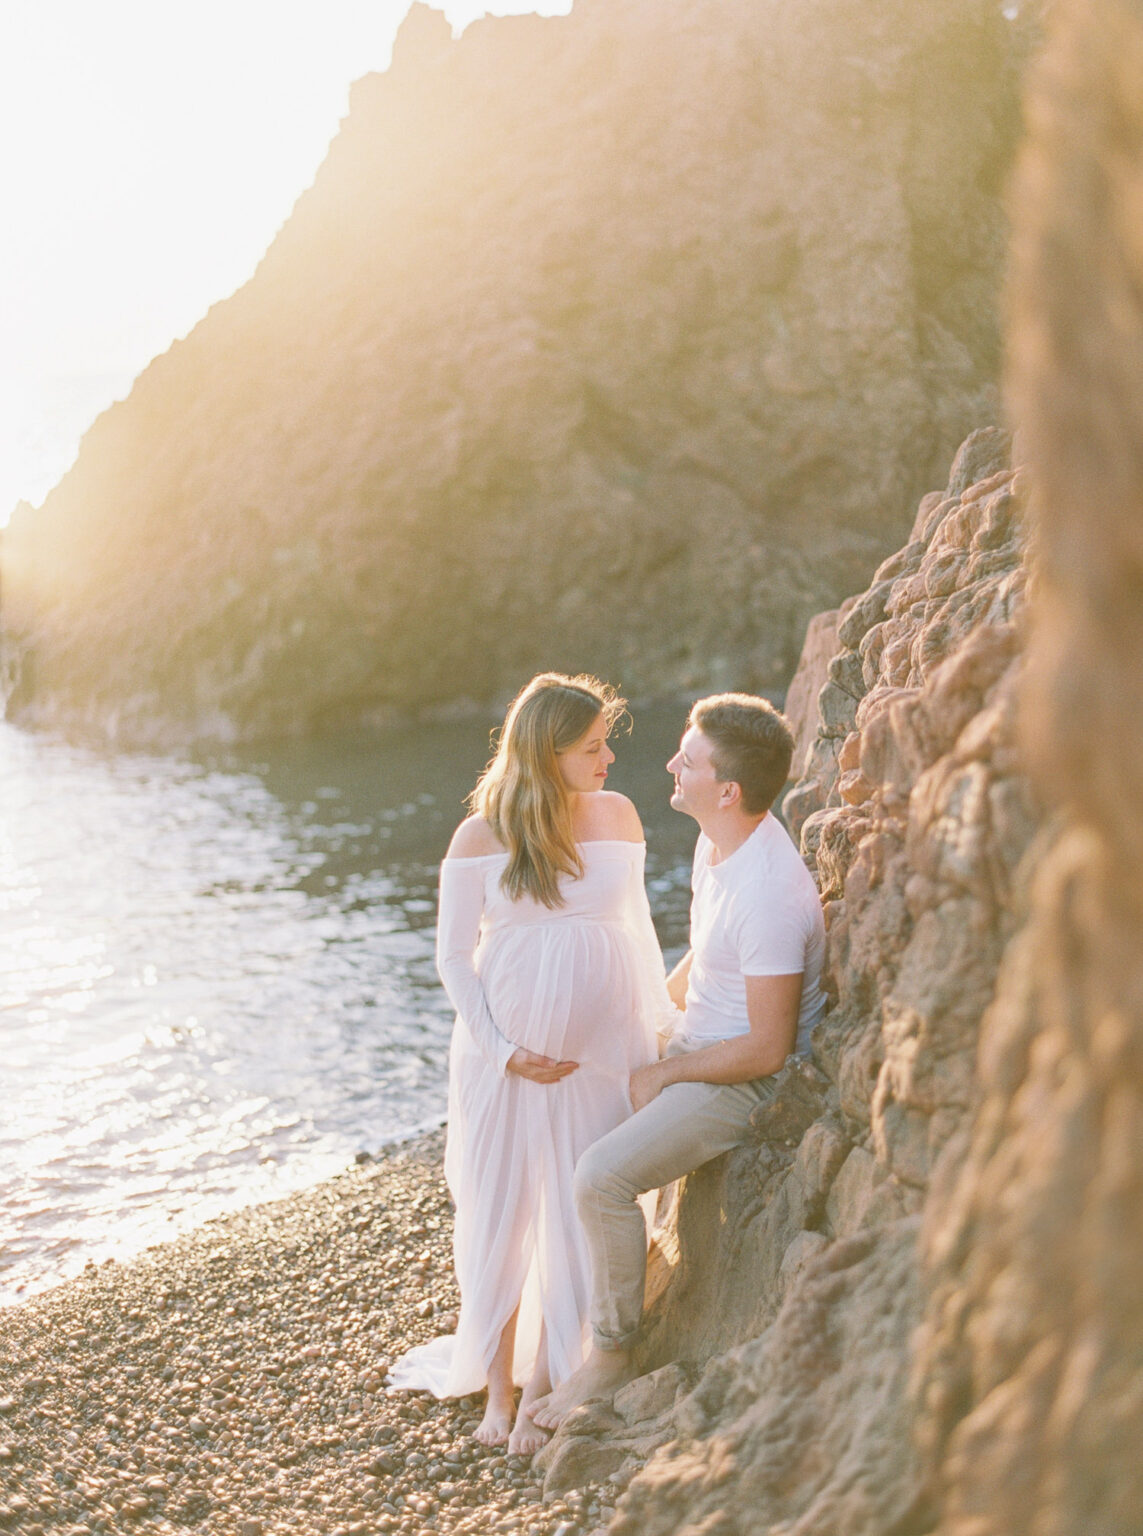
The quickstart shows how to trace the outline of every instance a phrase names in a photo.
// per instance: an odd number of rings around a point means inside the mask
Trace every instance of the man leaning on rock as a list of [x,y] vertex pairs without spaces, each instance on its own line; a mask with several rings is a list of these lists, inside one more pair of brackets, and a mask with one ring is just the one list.
[[593,1397],[609,1394],[631,1377],[633,1346],[641,1323],[646,1259],[646,1228],[638,1196],[668,1184],[745,1140],[752,1110],[775,1094],[774,1076],[791,1053],[804,1054],[825,1001],[820,984],[825,930],[817,888],[789,835],[770,809],[789,773],[794,740],[786,720],[764,698],[725,693],[695,703],[678,751],[666,766],[675,777],[671,806],[694,817],[700,828],[693,864],[690,948],[668,979],[669,991],[683,1012],[661,1060],[635,1071],[629,1084],[635,1114],[584,1152],[575,1174],[577,1208],[586,1233],[593,1269],[591,1312],[593,1347],[585,1364],[533,1410],[535,1422],[553,1429],[570,1410]]

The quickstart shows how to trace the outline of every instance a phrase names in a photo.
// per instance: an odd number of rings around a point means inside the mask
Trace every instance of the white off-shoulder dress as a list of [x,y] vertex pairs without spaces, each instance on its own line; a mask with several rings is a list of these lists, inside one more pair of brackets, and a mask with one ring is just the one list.
[[[563,905],[552,910],[528,897],[512,901],[499,886],[508,854],[446,859],[441,868],[437,956],[439,973],[458,1015],[452,1036],[445,1174],[455,1205],[454,1257],[461,1298],[457,1332],[409,1351],[393,1368],[388,1384],[395,1390],[424,1389],[442,1398],[482,1390],[503,1329],[520,1301],[514,1372],[518,1384],[530,1378],[544,1321],[553,1386],[567,1378],[586,1358],[590,1265],[572,1198],[572,1177],[580,1153],[632,1113],[627,1083],[632,1070],[657,1058],[656,1031],[669,1031],[678,1015],[666,991],[663,959],[653,928],[643,880],[644,844],[603,839],[579,844],[583,878],[560,877]],[[579,1069],[555,1084],[537,1084],[504,1070],[518,1045],[553,1058],[578,1061]]]

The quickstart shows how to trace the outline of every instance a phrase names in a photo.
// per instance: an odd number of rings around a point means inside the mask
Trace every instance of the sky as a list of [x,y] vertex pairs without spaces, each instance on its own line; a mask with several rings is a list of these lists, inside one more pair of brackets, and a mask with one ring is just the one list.
[[[7,0],[0,16],[0,526],[21,498],[38,504],[73,459],[79,436],[101,409],[126,393],[135,374],[246,280],[319,166],[345,112],[350,82],[389,63],[392,41],[410,0],[35,0]],[[571,0],[436,0],[456,32],[487,11],[567,13]]]

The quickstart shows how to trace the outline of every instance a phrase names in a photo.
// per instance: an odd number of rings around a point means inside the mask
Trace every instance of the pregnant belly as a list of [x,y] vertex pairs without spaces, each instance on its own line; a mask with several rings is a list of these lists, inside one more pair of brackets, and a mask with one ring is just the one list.
[[506,931],[491,936],[480,959],[480,972],[492,1014],[500,1031],[517,1044],[545,1055],[576,1061],[605,1072],[625,1072],[646,1053],[638,1046],[641,1038],[639,987],[633,952],[623,929],[610,924],[564,924]]

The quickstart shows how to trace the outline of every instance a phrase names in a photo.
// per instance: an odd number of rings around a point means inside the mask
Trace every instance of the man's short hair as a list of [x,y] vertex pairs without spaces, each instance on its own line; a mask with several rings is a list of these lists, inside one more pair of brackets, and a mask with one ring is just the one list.
[[793,733],[786,719],[768,700],[754,695],[727,693],[701,699],[692,706],[688,723],[702,731],[712,745],[712,762],[719,782],[736,782],[741,789],[743,807],[751,816],[767,812],[788,780],[794,745]]

